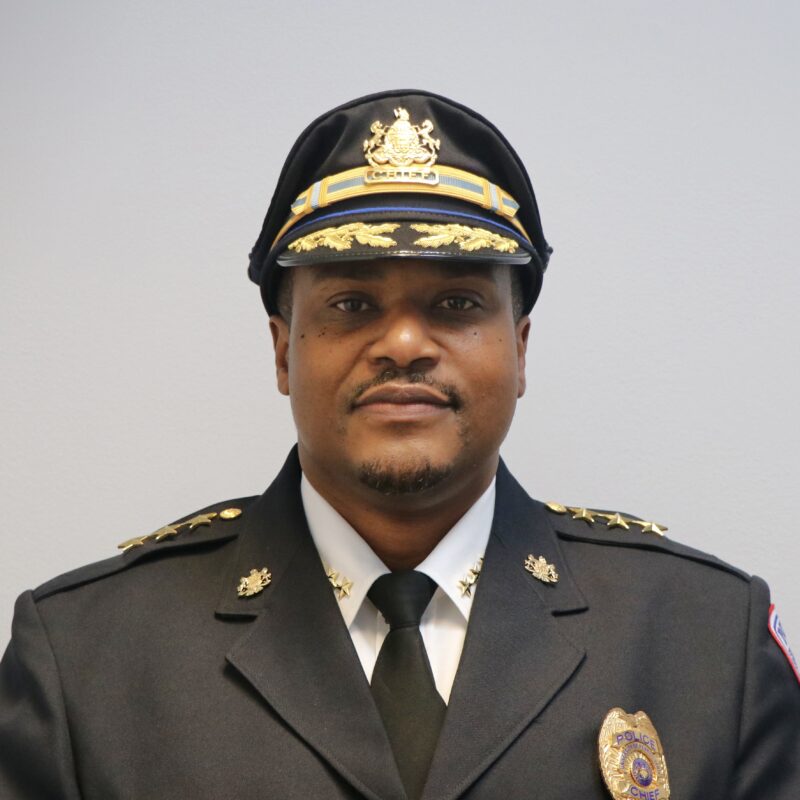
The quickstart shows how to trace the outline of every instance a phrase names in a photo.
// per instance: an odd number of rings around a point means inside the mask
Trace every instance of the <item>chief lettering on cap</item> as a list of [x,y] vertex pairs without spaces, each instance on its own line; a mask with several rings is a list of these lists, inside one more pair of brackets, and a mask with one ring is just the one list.
[[502,134],[481,115],[449,99],[421,91],[390,91],[355,100],[318,117],[300,136],[286,159],[260,235],[250,255],[249,277],[260,286],[268,313],[277,313],[277,289],[284,269],[302,265],[391,257],[449,259],[511,264],[521,270],[526,313],[532,308],[541,287],[542,277],[552,250],[545,240],[531,181],[521,161]]

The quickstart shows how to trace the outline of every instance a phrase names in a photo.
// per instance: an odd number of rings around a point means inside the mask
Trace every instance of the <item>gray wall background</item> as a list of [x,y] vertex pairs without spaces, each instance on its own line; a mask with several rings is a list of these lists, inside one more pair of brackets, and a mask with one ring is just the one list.
[[257,289],[245,279],[246,262],[286,153],[300,130],[319,113],[354,96],[390,87],[425,87],[463,101],[498,123],[530,168],[554,254],[535,316],[529,358],[529,391],[521,404],[503,455],[534,496],[593,507],[616,508],[665,522],[675,537],[767,578],[796,649],[800,648],[800,589],[798,585],[798,256],[798,5],[793,3],[516,2],[405,3],[213,2],[26,2],[3,2],[0,29],[2,385],[0,484],[0,646],[7,640],[14,596],[65,570],[115,554],[115,544],[218,499],[262,491],[294,440],[288,404],[274,388],[270,340]]

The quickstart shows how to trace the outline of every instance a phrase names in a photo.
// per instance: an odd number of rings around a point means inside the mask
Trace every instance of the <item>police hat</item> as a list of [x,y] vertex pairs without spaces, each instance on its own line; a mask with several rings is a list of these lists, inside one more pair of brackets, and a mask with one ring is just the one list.
[[494,125],[477,113],[449,99],[419,90],[392,90],[356,99],[320,116],[304,130],[287,156],[260,235],[250,255],[249,277],[260,286],[268,313],[277,313],[277,291],[283,269],[299,265],[381,257],[418,257],[513,264],[522,270],[525,314],[534,306],[552,248],[546,242],[531,181],[519,157]]

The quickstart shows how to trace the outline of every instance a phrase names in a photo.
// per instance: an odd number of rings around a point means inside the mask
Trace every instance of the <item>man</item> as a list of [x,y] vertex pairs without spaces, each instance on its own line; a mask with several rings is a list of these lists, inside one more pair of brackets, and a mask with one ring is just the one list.
[[524,384],[529,319],[550,254],[528,176],[518,157],[493,124],[457,103],[425,92],[395,91],[362,98],[325,114],[307,127],[288,157],[249,265],[271,319],[278,387],[291,401],[299,444],[263,496],[220,502],[121,545],[122,555],[57,578],[18,600],[11,643],[0,668],[0,795],[5,798],[81,798],[222,797],[433,799],[520,797],[786,799],[800,797],[800,680],[764,582],[664,537],[665,527],[645,518],[531,500],[498,458]]

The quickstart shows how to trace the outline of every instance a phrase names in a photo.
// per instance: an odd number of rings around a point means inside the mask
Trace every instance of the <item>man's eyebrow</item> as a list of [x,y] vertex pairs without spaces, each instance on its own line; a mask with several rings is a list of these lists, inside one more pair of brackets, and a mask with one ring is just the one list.
[[[358,281],[368,281],[384,279],[388,267],[388,263],[350,261],[336,264],[318,265],[312,275],[312,282],[317,283],[331,279],[342,279]],[[450,263],[444,259],[440,260],[431,260],[424,266],[442,277],[456,279],[460,277],[476,277],[490,279],[494,277],[496,265],[484,262],[471,262],[461,261],[457,263]],[[390,259],[395,263],[403,259]],[[385,262],[391,261],[387,258]]]

